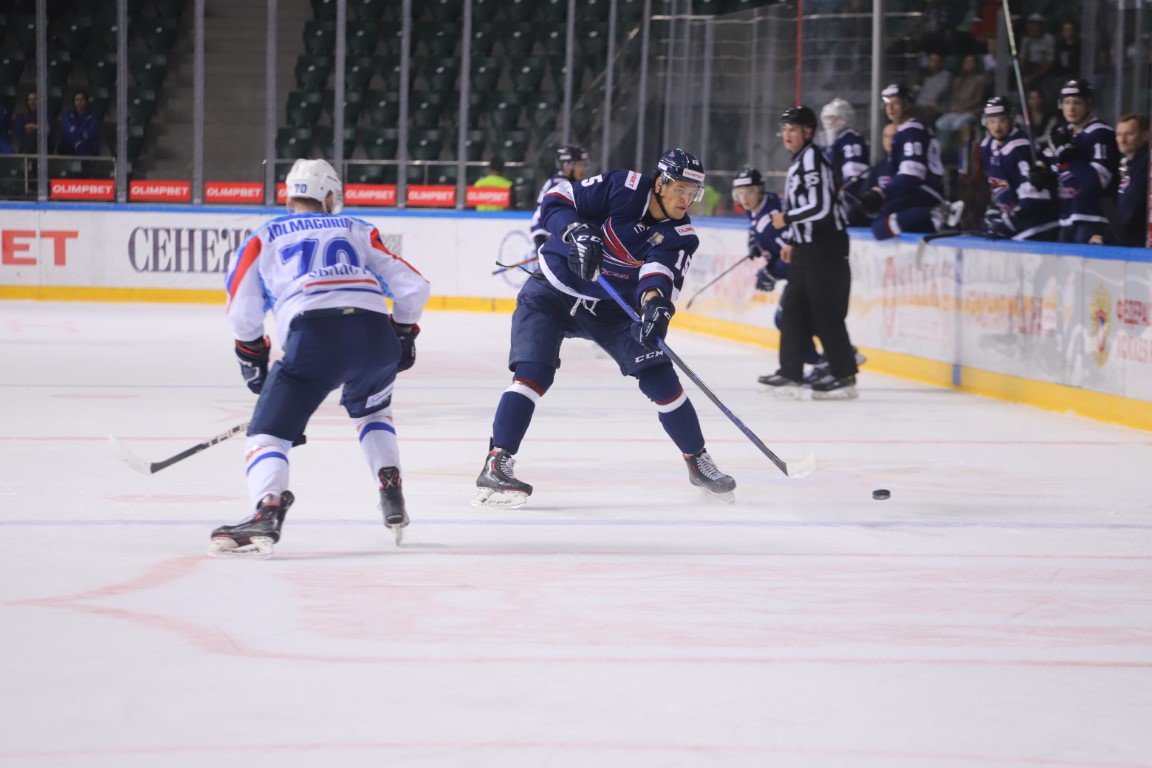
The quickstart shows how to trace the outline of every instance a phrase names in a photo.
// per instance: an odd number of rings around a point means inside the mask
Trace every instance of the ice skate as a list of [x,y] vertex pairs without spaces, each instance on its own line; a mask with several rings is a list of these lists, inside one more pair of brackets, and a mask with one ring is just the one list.
[[758,382],[768,388],[772,395],[778,399],[800,399],[802,393],[801,382],[790,379],[778,373],[771,374],[759,377]]
[[402,491],[402,483],[399,469],[395,467],[387,467],[380,470],[378,474],[380,482],[380,507],[383,514],[385,525],[393,532],[397,546],[402,545],[403,535],[403,530],[409,523]]
[[858,395],[855,385],[856,381],[855,376],[849,376],[838,379],[829,374],[826,377],[812,384],[812,400],[835,400],[856,399]]
[[282,524],[288,510],[294,502],[294,495],[289,491],[284,491],[278,500],[274,494],[268,494],[257,505],[255,515],[237,524],[220,526],[213,531],[208,554],[215,557],[239,557],[255,559],[269,559],[273,553],[273,545],[279,541]]
[[484,467],[476,481],[478,490],[472,501],[472,506],[484,508],[510,508],[515,509],[524,506],[533,489],[531,485],[519,481],[515,476],[513,470],[515,461],[513,455],[502,449],[494,448],[489,451]]
[[705,450],[695,454],[684,454],[684,458],[688,467],[690,482],[703,490],[706,494],[730,503],[734,502],[734,491],[736,484],[734,479],[720,471],[709,454]]

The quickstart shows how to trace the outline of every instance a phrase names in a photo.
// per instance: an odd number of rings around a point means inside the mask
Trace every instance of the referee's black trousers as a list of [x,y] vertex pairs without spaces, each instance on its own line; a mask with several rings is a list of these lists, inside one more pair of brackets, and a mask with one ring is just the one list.
[[824,356],[834,377],[841,378],[857,374],[855,352],[851,343],[845,321],[848,309],[851,284],[851,271],[848,258],[849,240],[847,232],[841,230],[810,243],[794,244],[789,266],[786,299],[783,303],[780,357],[780,374],[797,382],[802,379],[806,353],[812,336],[819,338]]

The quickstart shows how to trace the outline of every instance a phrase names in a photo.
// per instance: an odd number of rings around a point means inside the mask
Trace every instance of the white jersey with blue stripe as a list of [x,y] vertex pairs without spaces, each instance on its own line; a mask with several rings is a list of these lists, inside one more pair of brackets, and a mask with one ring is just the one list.
[[431,289],[426,279],[413,267],[385,247],[375,226],[353,216],[316,213],[293,213],[264,223],[241,246],[227,273],[228,317],[235,339],[250,340],[264,336],[264,315],[273,312],[279,341],[284,342],[292,318],[307,310],[353,307],[388,314],[385,297],[393,298],[393,315],[397,324],[417,323]]

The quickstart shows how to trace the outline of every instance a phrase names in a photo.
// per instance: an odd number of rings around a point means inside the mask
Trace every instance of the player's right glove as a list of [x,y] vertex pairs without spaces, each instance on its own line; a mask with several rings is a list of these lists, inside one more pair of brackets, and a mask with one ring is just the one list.
[[406,325],[397,323],[393,317],[392,321],[400,346],[400,358],[398,364],[398,371],[406,371],[414,365],[416,358],[415,340],[420,332],[419,324]]
[[1050,166],[1043,162],[1037,161],[1033,166],[1029,174],[1029,182],[1036,190],[1041,191],[1047,190],[1052,191],[1056,190],[1058,177],[1056,173],[1052,170]]
[[248,388],[255,394],[260,394],[267,377],[270,353],[269,337],[265,336],[251,341],[235,340],[235,353],[238,359],[242,375]]
[[775,289],[776,279],[770,272],[767,265],[759,270],[755,275],[755,289],[759,291],[767,292],[771,292]]
[[1056,127],[1051,132],[1050,137],[1051,155],[1059,164],[1067,164],[1075,158],[1076,152],[1073,136],[1067,128],[1063,127]]
[[878,187],[874,187],[859,198],[859,206],[862,213],[870,218],[878,215],[885,202],[885,195],[882,189]]
[[584,280],[595,281],[599,274],[603,255],[603,240],[590,225],[583,223],[578,223],[570,226],[565,230],[561,240],[570,244],[567,262],[569,269],[575,274]]
[[658,348],[658,341],[663,340],[667,332],[671,318],[675,311],[672,301],[660,295],[654,295],[641,308],[639,321],[634,323],[632,327],[633,337],[639,342],[650,349]]

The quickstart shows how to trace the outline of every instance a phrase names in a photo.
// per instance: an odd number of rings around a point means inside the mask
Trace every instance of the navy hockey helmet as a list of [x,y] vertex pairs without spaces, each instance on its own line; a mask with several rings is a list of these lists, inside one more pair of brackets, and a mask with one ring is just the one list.
[[666,151],[661,157],[654,172],[654,176],[669,181],[683,181],[697,185],[697,191],[694,197],[694,203],[703,198],[705,178],[705,173],[701,160],[695,155],[678,148],[673,148]]
[[1063,102],[1066,97],[1081,97],[1088,105],[1092,105],[1094,101],[1095,89],[1088,80],[1075,78],[1067,81],[1063,84],[1060,90],[1057,103],[1058,108],[1062,106]]
[[1012,111],[1008,102],[1002,97],[996,96],[987,100],[983,108],[982,115],[985,118],[993,116],[1006,116],[1011,117]]
[[588,160],[589,154],[584,148],[577,145],[563,145],[558,148],[556,154],[556,162],[557,168],[562,168],[565,163],[573,163]]
[[764,189],[764,181],[761,172],[754,167],[748,166],[743,169],[734,179],[732,183],[733,190],[749,186]]
[[880,95],[883,103],[887,103],[893,98],[897,97],[902,99],[907,103],[911,104],[915,102],[915,98],[911,90],[901,83],[891,83],[883,88]]
[[797,125],[806,128],[816,129],[818,124],[816,114],[811,108],[802,105],[798,105],[786,109],[781,115],[779,121],[779,125]]

